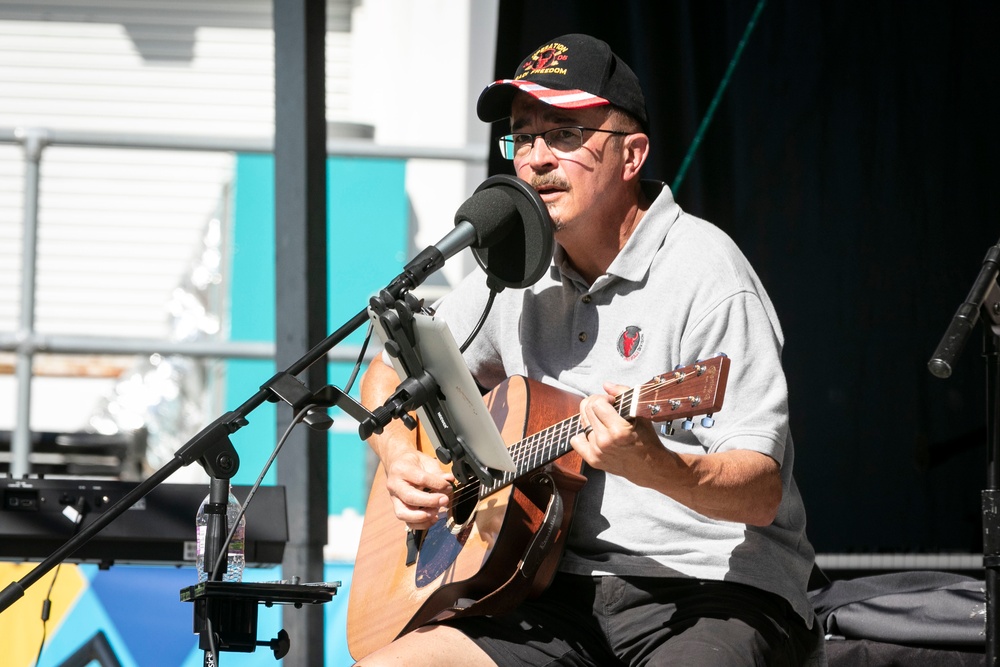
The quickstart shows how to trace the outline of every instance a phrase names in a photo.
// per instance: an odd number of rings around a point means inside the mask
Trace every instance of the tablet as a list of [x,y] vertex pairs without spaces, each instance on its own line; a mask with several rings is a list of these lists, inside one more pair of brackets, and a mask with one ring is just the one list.
[[[449,418],[451,427],[481,464],[497,470],[511,472],[517,470],[500,433],[460,352],[457,344],[447,324],[428,315],[414,314],[416,350],[426,370],[433,376],[446,400],[441,403]],[[380,339],[385,343],[387,336],[375,313],[369,308],[369,316]],[[407,373],[397,358],[387,355],[401,380],[407,379]],[[426,428],[426,432],[437,449],[442,446],[433,428]],[[417,413],[419,418],[429,425],[430,421],[425,408],[418,408]]]

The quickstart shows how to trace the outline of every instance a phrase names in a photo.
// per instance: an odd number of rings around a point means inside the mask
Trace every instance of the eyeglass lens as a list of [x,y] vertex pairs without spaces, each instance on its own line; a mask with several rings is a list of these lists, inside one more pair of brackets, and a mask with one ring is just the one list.
[[571,127],[554,128],[542,133],[518,133],[506,135],[500,139],[501,152],[504,158],[508,159],[527,154],[531,149],[537,137],[541,137],[546,144],[551,150],[562,153],[569,153],[581,148],[583,141],[583,134],[581,128]]

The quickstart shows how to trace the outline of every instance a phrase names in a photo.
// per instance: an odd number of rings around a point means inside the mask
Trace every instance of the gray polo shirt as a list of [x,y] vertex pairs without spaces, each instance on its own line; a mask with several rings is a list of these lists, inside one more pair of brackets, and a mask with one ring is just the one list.
[[[765,453],[781,464],[784,495],[775,522],[764,528],[710,519],[657,492],[637,486],[620,477],[587,468],[588,482],[580,494],[562,570],[578,574],[692,577],[745,583],[782,595],[811,624],[812,614],[805,592],[815,554],[805,535],[805,510],[792,474],[794,451],[788,424],[787,388],[780,358],[784,338],[774,309],[757,276],[732,240],[716,226],[681,211],[665,184],[648,182],[643,185],[655,201],[605,275],[589,286],[568,264],[558,245],[551,270],[532,287],[501,292],[483,329],[464,355],[479,384],[489,389],[516,373],[583,395],[602,393],[604,380],[636,387],[656,375],[722,352],[732,358],[725,402],[712,429],[677,430],[673,437],[663,437],[664,446],[677,452],[702,453],[744,449]],[[475,271],[437,305],[437,316],[447,321],[457,340],[464,341],[480,316],[488,295],[483,272]]]

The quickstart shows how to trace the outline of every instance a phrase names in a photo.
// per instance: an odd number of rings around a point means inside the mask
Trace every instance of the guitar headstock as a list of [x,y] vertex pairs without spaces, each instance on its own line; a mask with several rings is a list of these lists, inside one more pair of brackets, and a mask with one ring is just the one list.
[[655,377],[651,381],[622,394],[622,412],[629,417],[640,417],[660,422],[682,419],[687,420],[698,415],[710,415],[722,408],[731,360],[723,354]]

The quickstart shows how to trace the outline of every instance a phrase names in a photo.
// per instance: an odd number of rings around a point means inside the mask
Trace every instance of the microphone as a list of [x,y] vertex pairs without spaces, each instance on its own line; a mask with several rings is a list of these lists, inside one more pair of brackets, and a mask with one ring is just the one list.
[[496,175],[483,182],[471,197],[460,206],[455,216],[455,228],[434,246],[447,258],[470,245],[478,264],[487,274],[490,286],[499,291],[505,287],[522,288],[537,282],[549,267],[554,249],[552,226],[547,209],[536,191],[524,181],[509,175]]
[[440,240],[435,246],[447,259],[467,247],[483,248],[496,243],[516,225],[521,224],[519,212],[513,199],[498,187],[479,190],[461,205],[455,215],[455,229]]
[[979,319],[980,310],[988,299],[996,300],[995,292],[998,288],[997,277],[1000,272],[1000,243],[990,247],[984,259],[978,275],[965,301],[959,307],[928,364],[928,368],[934,376],[943,379],[950,377],[955,363],[965,345],[967,339]]

